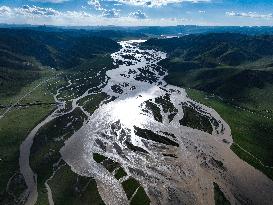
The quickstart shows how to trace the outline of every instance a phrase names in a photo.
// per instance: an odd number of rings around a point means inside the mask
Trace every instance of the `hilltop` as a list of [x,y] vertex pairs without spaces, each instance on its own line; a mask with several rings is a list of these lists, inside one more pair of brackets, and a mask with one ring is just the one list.
[[142,45],[145,47],[159,49],[163,50],[168,53],[168,59],[161,61],[161,65],[168,70],[169,74],[167,79],[170,83],[182,86],[190,87],[216,94],[224,98],[231,100],[235,99],[239,101],[249,97],[248,93],[251,89],[258,88],[262,89],[267,83],[272,84],[273,74],[272,70],[273,66],[273,35],[252,36],[230,33],[213,33],[211,34],[189,35],[178,38],[162,39],[153,39],[149,40]]
[[166,79],[168,83],[186,88],[188,94],[191,98],[216,110],[227,122],[230,125],[234,142],[232,149],[238,156],[262,171],[273,179],[272,164],[273,154],[272,150],[273,140],[273,102],[273,35],[247,35],[231,33],[211,33],[209,34],[188,35],[179,38],[163,39],[151,39],[144,43],[142,47],[164,50],[168,55],[167,59],[161,61],[160,63],[168,72]]
[[[87,69],[95,65],[98,69],[112,64],[109,54],[118,50],[120,47],[118,43],[110,38],[100,37],[99,34],[78,31],[77,33],[63,30],[58,32],[54,31],[48,32],[30,29],[0,29],[0,84],[1,96],[14,94],[21,87],[39,78],[41,70],[45,68],[53,68],[59,70]],[[110,35],[106,31],[105,36]]]

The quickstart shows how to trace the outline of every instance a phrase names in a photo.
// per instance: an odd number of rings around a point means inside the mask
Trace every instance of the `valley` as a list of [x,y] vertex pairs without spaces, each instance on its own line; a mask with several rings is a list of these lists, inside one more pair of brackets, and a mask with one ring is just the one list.
[[[82,51],[89,48],[85,38],[78,37],[74,46],[75,52],[69,52],[64,56],[52,54],[52,49],[47,50],[50,64],[38,64],[45,59],[36,57],[34,67],[21,68],[27,72],[38,74],[21,84],[10,93],[5,87],[0,101],[1,109],[0,127],[1,145],[1,189],[0,202],[4,204],[50,205],[57,204],[99,204],[223,204],[270,204],[273,198],[271,135],[271,101],[262,101],[262,99],[271,99],[271,68],[257,70],[257,62],[263,61],[268,66],[270,59],[263,56],[251,61],[241,62],[237,65],[226,65],[227,61],[219,61],[221,65],[214,67],[199,56],[192,62],[184,62],[181,53],[188,54],[180,47],[174,53],[152,43],[156,40],[129,40],[116,42],[108,39],[106,45],[92,36],[92,40],[97,43],[99,52],[95,51],[92,55],[85,55]],[[81,63],[66,67],[64,59],[73,57]],[[74,38],[69,35],[53,33],[49,35],[65,38]],[[158,39],[159,44],[174,40]],[[5,80],[3,85],[7,87],[10,81]],[[247,65],[254,69],[243,69]],[[13,67],[8,67],[10,73]],[[257,190],[263,190],[257,195]],[[108,49],[109,44],[114,44]],[[27,59],[24,55],[23,62]],[[244,83],[239,82],[244,78]]]
[[[263,172],[272,179],[273,173],[272,165],[273,153],[271,148],[273,144],[272,137],[273,130],[272,121],[272,94],[273,76],[271,64],[272,58],[272,48],[266,47],[272,43],[271,36],[249,36],[233,34],[203,34],[199,35],[186,36],[179,39],[155,40],[147,41],[145,46],[167,50],[169,50],[169,57],[160,64],[167,69],[169,74],[165,79],[168,83],[186,88],[188,93],[191,98],[216,110],[227,122],[230,126],[232,131],[232,135],[235,142],[231,148],[237,155],[249,163]],[[227,55],[232,56],[229,61],[222,61]],[[248,59],[241,58],[237,51],[244,54]]]

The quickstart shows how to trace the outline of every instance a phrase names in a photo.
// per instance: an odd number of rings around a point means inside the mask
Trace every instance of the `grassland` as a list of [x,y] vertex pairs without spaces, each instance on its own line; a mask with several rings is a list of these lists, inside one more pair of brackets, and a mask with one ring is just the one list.
[[[80,204],[85,205],[90,204],[99,205],[103,205],[104,203],[101,198],[98,192],[97,187],[95,180],[90,178],[78,176],[77,174],[73,173],[68,165],[64,165],[56,172],[53,178],[49,181],[49,185],[51,188],[53,195],[54,204],[59,205],[64,205],[62,204],[71,205],[76,205]],[[62,183],[59,182],[62,181]]]
[[[1,29],[0,32],[2,47],[0,54],[0,158],[0,204],[17,204],[18,200],[12,197],[18,193],[22,193],[26,187],[23,179],[20,175],[18,162],[20,145],[30,131],[56,107],[53,97],[51,93],[56,93],[57,89],[64,85],[58,97],[67,103],[63,111],[68,111],[72,106],[71,100],[84,94],[87,90],[92,88],[92,92],[98,92],[106,77],[105,71],[114,68],[110,53],[120,50],[120,45],[115,41],[95,35],[88,35],[84,32],[77,31],[77,36],[73,35],[69,32],[44,32],[21,29],[17,30]],[[37,204],[48,204],[47,193],[45,183],[52,175],[55,168],[54,164],[58,162],[61,157],[59,151],[69,137],[83,125],[86,115],[77,107],[73,112],[66,114],[52,121],[41,128],[35,137],[31,150],[30,165],[34,172],[38,174],[37,183],[39,195]],[[91,201],[96,204],[103,204],[97,191],[95,180],[79,177],[66,168],[62,169],[49,181],[57,195],[53,196],[55,204],[87,204]],[[88,113],[93,113],[101,101],[108,97],[105,93],[101,93],[86,97],[79,102]],[[45,80],[60,74],[61,70],[60,81],[49,85]],[[6,188],[7,184],[14,188],[7,193]],[[86,195],[80,192],[76,194],[75,189],[81,190],[86,191]],[[119,171],[118,176],[124,175],[123,171]],[[95,191],[98,201],[94,198]],[[109,165],[109,169],[115,168]]]
[[204,68],[197,70],[191,70],[187,71],[183,70],[179,71],[171,72],[166,79],[170,84],[172,84],[184,87],[188,87],[203,91],[208,93],[217,95],[229,103],[272,118],[273,112],[273,93],[271,92],[273,88],[273,72],[269,70],[266,70],[266,68],[258,70],[250,70],[245,68],[237,67],[218,67],[216,68]]
[[83,122],[87,118],[78,107],[72,112],[67,114],[53,120],[48,123],[42,127],[36,135],[34,139],[33,144],[31,148],[30,161],[30,165],[35,173],[37,173],[38,177],[37,182],[38,180],[38,184],[42,187],[46,180],[52,175],[53,169],[53,164],[57,163],[61,157],[59,151],[64,144],[64,141],[67,139],[76,131],[82,126]]
[[214,184],[214,195],[215,205],[230,205],[230,202],[228,201],[218,185],[215,182]]
[[143,187],[141,186],[140,186],[139,182],[132,178],[129,178],[129,179],[123,182],[122,185],[128,198],[128,199],[132,200],[130,201],[130,205],[146,205],[150,204],[150,200],[145,191]]
[[[129,201],[130,201],[129,205],[146,205],[150,204],[150,200],[146,193],[144,189],[137,180],[132,177],[130,177],[121,183],[124,190]],[[101,163],[106,169],[114,175],[116,179],[120,180],[127,175],[126,171],[121,167],[119,163],[116,162],[97,153],[93,153],[93,158],[97,163]]]
[[208,118],[200,114],[192,108],[184,106],[183,109],[184,114],[183,119],[180,120],[180,124],[195,129],[201,130],[205,132],[212,133],[213,130],[210,122]]
[[0,67],[0,100],[2,100],[6,98],[7,97],[11,97],[17,94],[18,94],[18,92],[21,88],[26,86],[34,81],[39,79],[41,76],[40,77],[40,72],[36,70],[17,70],[5,68]]
[[4,98],[0,98],[0,104],[5,108],[1,109],[1,114],[5,113],[9,106],[15,103],[15,106],[6,113],[0,120],[0,194],[1,192],[0,201],[4,200],[5,190],[7,184],[9,180],[13,175],[19,171],[19,151],[20,145],[27,135],[36,125],[40,121],[44,118],[55,108],[53,96],[48,92],[46,83],[44,83],[44,80],[52,77],[53,73],[42,73],[43,77],[25,86],[21,89],[17,91],[16,90],[17,94],[12,96],[8,95]]
[[273,180],[273,168],[269,168],[273,166],[273,154],[272,150],[273,142],[273,119],[267,117],[255,112],[250,111],[228,103],[215,96],[213,96],[207,93],[193,89],[186,89],[189,97],[216,110],[231,127],[232,134],[234,141],[234,143],[231,148],[238,156],[256,168],[262,171],[269,177]]
[[210,33],[198,35],[188,35],[180,38],[164,39],[153,39],[146,41],[143,45],[146,47],[151,47],[166,51],[169,57],[159,63],[168,71],[168,75],[165,80],[170,84],[186,88],[192,88],[187,90],[188,94],[191,98],[216,110],[229,125],[230,125],[234,142],[231,148],[238,156],[273,179],[273,113],[273,67],[272,58],[273,52],[272,48],[273,40],[272,35],[264,35],[257,36],[243,35],[231,33],[225,33],[217,34]]

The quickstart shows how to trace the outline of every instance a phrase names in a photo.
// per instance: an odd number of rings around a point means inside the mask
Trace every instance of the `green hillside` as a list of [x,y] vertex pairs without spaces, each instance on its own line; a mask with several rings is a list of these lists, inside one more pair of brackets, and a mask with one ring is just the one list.
[[146,47],[161,49],[168,53],[168,58],[160,62],[163,67],[167,69],[169,74],[166,79],[169,83],[181,86],[188,87],[214,94],[224,99],[230,103],[240,106],[246,106],[250,109],[256,109],[268,113],[273,109],[271,105],[273,95],[269,91],[273,83],[273,36],[250,36],[238,34],[225,33],[221,34],[213,34],[191,35],[179,38],[163,39],[153,39],[149,40],[142,45]]
[[49,32],[37,31],[29,29],[0,29],[0,97],[10,96],[17,93],[20,88],[36,80],[40,77],[40,71],[46,69],[53,68],[58,70],[77,69],[86,67],[92,65],[96,65],[96,62],[101,65],[100,68],[111,60],[108,54],[116,51],[120,48],[119,44],[111,39],[97,36],[93,33],[80,32],[76,35],[72,32],[68,31],[58,32]]
[[30,68],[36,65],[35,63],[60,69],[69,69],[81,63],[83,59],[93,58],[95,54],[100,54],[108,52],[113,52],[119,49],[119,45],[114,41],[110,39],[96,36],[80,35],[76,36],[72,35],[68,32],[44,32],[25,29],[18,30],[0,29],[0,46],[1,58],[0,65],[3,67],[10,67],[15,65],[26,68]]
[[232,147],[233,151],[240,157],[265,173],[273,179],[273,169],[268,167],[273,167],[273,153],[272,149],[273,143],[273,54],[273,36],[250,36],[238,34],[225,33],[221,34],[212,34],[190,35],[179,38],[165,39],[151,39],[144,43],[143,47],[153,48],[166,51],[169,57],[159,63],[168,70],[169,75],[165,78],[168,83],[187,88],[189,96],[194,99],[215,109],[228,123],[232,130],[233,138],[235,142]]
[[[0,141],[0,174],[1,178],[0,183],[0,204],[18,204],[22,193],[26,187],[24,180],[20,174],[19,165],[19,149],[21,144],[29,132],[43,119],[51,112],[56,109],[56,104],[53,98],[53,93],[57,93],[57,88],[63,83],[67,83],[68,76],[72,79],[76,78],[81,79],[80,85],[78,89],[74,89],[76,94],[85,92],[88,86],[95,84],[100,84],[103,79],[97,77],[97,73],[103,70],[104,76],[107,69],[113,69],[113,63],[110,54],[120,49],[119,43],[110,39],[89,34],[85,32],[76,32],[65,31],[51,32],[37,31],[29,29],[0,29]],[[94,103],[90,102],[90,107],[94,109]],[[67,90],[67,95],[71,92],[73,90]],[[90,77],[93,80],[85,80]]]

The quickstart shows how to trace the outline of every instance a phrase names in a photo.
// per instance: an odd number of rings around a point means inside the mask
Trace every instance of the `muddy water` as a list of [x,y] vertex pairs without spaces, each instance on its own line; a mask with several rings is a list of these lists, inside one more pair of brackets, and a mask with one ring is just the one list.
[[[81,99],[87,96],[89,91],[89,89],[80,96],[76,98],[71,100],[71,106],[68,110],[66,107],[68,103],[63,99],[59,99],[60,94],[61,94],[63,89],[71,86],[72,84],[71,80],[68,80],[68,83],[62,87],[59,88],[54,96],[54,99],[56,103],[57,107],[50,115],[43,120],[29,133],[27,137],[20,146],[20,155],[19,159],[20,171],[24,178],[27,186],[27,189],[24,194],[22,199],[26,205],[34,205],[37,201],[38,197],[37,184],[37,175],[33,171],[30,165],[30,157],[31,149],[35,137],[41,128],[50,122],[57,118],[68,114],[72,112],[76,108],[80,108],[87,116],[88,114],[77,102]],[[45,186],[48,193],[48,200],[50,205],[53,205],[54,203],[50,187],[46,181]]]
[[[55,100],[58,104],[57,110],[35,127],[23,143],[20,150],[20,168],[28,186],[27,195],[27,204],[35,204],[38,196],[37,190],[36,177],[29,165],[29,156],[34,137],[40,128],[51,120],[73,111],[78,106],[88,117],[88,121],[67,141],[61,151],[62,157],[75,173],[84,176],[94,177],[97,183],[98,189],[102,198],[106,204],[129,204],[128,200],[121,184],[121,180],[117,180],[106,168],[93,160],[93,153],[99,153],[119,163],[130,176],[138,180],[144,188],[153,204],[214,204],[213,193],[213,182],[216,182],[232,204],[269,204],[273,199],[273,182],[260,172],[238,158],[230,149],[232,142],[231,132],[229,127],[226,123],[214,110],[197,103],[188,98],[184,89],[168,85],[163,79],[167,73],[157,63],[166,57],[165,53],[157,51],[139,49],[139,44],[143,41],[120,42],[122,49],[111,56],[119,68],[107,71],[108,81],[104,81],[95,89],[106,94],[116,100],[110,102],[107,100],[91,115],[78,105],[80,100],[92,94],[93,88],[89,88],[80,96],[72,100],[71,109],[65,110],[65,102],[57,98],[62,91],[61,87],[55,96]],[[209,119],[213,128],[212,134],[180,125],[180,121],[183,117],[183,106],[188,106]],[[173,143],[160,143],[153,139],[146,139],[136,133],[137,129],[149,130],[164,137]],[[152,111],[147,108],[147,101],[151,102],[156,105],[163,120],[156,120]],[[155,99],[167,97],[174,110],[166,110],[163,104]],[[46,184],[50,204],[54,204],[50,187]],[[133,151],[128,146],[128,142],[134,146],[141,148],[144,152]],[[69,80],[68,88],[73,83]]]
[[25,194],[26,196],[26,200],[25,204],[28,205],[32,205],[36,203],[38,197],[37,186],[37,177],[35,173],[31,169],[29,160],[30,158],[30,153],[34,138],[41,127],[42,127],[59,116],[58,112],[65,107],[65,103],[58,100],[57,96],[59,95],[62,88],[60,88],[54,96],[54,99],[57,104],[58,108],[36,126],[28,135],[26,139],[23,142],[20,147],[20,154],[19,161],[20,171],[24,178],[27,186],[27,189]]
[[[92,157],[94,153],[99,153],[121,164],[128,174],[139,181],[147,193],[153,204],[214,204],[213,193],[213,182],[216,182],[232,204],[270,204],[273,200],[273,182],[264,175],[237,157],[230,149],[232,141],[230,128],[224,120],[213,110],[189,99],[184,89],[168,85],[164,81],[165,71],[156,64],[161,60],[165,58],[166,54],[158,51],[144,50],[139,49],[139,41],[120,42],[122,49],[118,52],[111,55],[119,68],[106,72],[109,79],[107,85],[101,90],[110,96],[114,96],[115,100],[106,104],[101,105],[89,118],[88,122],[66,142],[61,151],[64,160],[70,165],[72,170],[80,175],[94,177],[98,184],[99,191],[106,204],[128,204],[128,200],[119,181],[101,165],[95,162]],[[183,109],[185,105],[190,106],[198,112],[210,118],[214,133],[210,134],[201,131],[180,125],[179,120],[183,119]],[[168,145],[144,138],[136,134],[136,128],[150,130],[167,138],[178,144],[179,146]],[[170,101],[176,110],[175,116],[170,120],[169,115],[155,99],[163,96],[169,96]],[[145,103],[149,100],[157,105],[162,116],[162,122],[156,121],[151,112],[146,110]],[[147,152],[138,152],[131,150],[126,142],[130,143],[145,150]]]

